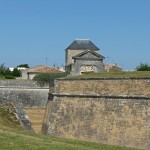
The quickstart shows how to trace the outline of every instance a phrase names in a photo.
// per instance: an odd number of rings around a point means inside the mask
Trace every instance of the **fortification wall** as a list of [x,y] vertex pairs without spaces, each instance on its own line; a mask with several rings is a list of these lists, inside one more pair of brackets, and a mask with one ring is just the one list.
[[21,102],[22,103],[24,107],[46,107],[46,105],[48,97],[49,87],[48,85],[44,85],[40,86],[36,81],[26,80],[0,80],[0,98],[2,99],[14,101],[18,103],[19,102]]
[[[40,128],[42,124],[41,117],[45,118],[43,114],[39,114],[40,111],[45,109],[48,97],[48,92],[50,91],[48,90],[53,91],[53,83],[47,84],[49,85],[38,84],[37,82],[30,80],[0,80],[0,99],[5,103],[11,103],[13,102],[16,108],[16,112],[18,116],[18,118],[24,128],[30,130],[34,130],[36,133],[36,129],[34,127],[33,129],[33,124],[38,126]],[[26,111],[31,109],[31,110],[34,109],[36,110],[36,113],[28,111]],[[34,118],[33,116],[34,114]],[[35,119],[36,117],[36,121]],[[40,119],[40,123],[39,121]]]
[[81,79],[59,79],[55,81],[55,93],[49,95],[49,100],[47,106],[46,113],[43,126],[43,132],[48,133],[46,134],[57,136],[81,140],[93,141],[96,142],[121,145],[146,149],[150,149],[150,143],[149,145],[150,137],[150,79],[146,78],[141,79],[121,78],[115,79],[87,79],[89,80]]
[[24,107],[46,107],[47,100],[48,98],[48,94],[49,90],[47,89],[26,89],[20,88],[22,89],[18,88],[0,88],[0,98],[6,100],[6,101],[9,100],[13,101],[17,103],[21,102],[22,103]]
[[94,79],[61,79],[55,80],[55,92],[58,93],[62,93],[79,94],[98,94],[117,95],[150,95],[150,79],[148,78],[104,78],[98,79],[92,78]]

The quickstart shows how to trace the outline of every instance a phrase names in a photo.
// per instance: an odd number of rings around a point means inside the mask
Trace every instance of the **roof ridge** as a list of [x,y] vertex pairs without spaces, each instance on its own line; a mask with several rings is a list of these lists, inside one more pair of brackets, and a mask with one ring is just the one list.
[[75,39],[76,40],[89,40],[90,42],[90,39],[77,39],[79,38]]
[[73,41],[66,49],[67,51],[67,49],[74,50],[85,50],[87,49],[95,51],[101,50],[90,40],[88,39],[78,39],[77,41],[77,39]]
[[72,58],[74,59],[83,55],[89,52],[98,57],[102,57],[100,58],[105,59],[105,57],[96,52],[92,50],[86,49],[88,50],[83,51],[85,52],[80,53],[73,57]]

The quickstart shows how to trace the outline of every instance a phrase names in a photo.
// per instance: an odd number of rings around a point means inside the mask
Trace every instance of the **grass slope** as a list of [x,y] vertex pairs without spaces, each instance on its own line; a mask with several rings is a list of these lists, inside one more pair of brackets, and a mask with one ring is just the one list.
[[25,131],[24,130],[20,128],[20,126],[17,121],[14,121],[13,118],[14,118],[13,114],[8,111],[9,110],[4,109],[2,105],[0,103],[0,150],[136,150],[132,148],[121,147],[108,145],[107,145],[89,142],[78,141],[65,139],[47,136],[40,135]]
[[134,71],[132,72],[112,72],[96,73],[89,73],[81,75],[73,76],[69,76],[69,78],[125,78],[129,77],[136,78],[145,78],[149,77],[150,79],[150,71]]

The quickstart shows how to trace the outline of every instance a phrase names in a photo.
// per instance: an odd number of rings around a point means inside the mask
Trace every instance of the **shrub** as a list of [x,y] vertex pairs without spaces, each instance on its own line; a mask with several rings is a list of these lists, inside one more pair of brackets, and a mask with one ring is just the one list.
[[12,73],[12,75],[16,77],[20,77],[21,75],[21,71],[16,68],[15,67]]
[[0,74],[0,79],[5,79],[5,76],[4,76]]
[[53,73],[51,74],[47,73],[44,73],[36,75],[33,79],[34,80],[41,84],[50,83],[48,82],[54,81],[55,78],[61,78],[67,76],[67,73]]
[[15,77],[11,75],[6,75],[5,78],[8,79],[15,79]]
[[150,66],[147,64],[145,64],[141,63],[140,65],[136,67],[136,70],[139,71],[150,71]]

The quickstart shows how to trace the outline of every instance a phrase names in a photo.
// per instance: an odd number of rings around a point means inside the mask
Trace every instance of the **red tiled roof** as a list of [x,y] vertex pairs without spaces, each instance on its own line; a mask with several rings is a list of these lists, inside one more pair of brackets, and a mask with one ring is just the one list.
[[33,71],[30,72],[41,73],[61,73],[61,71],[57,69],[48,67],[42,67],[44,68],[37,69]]

